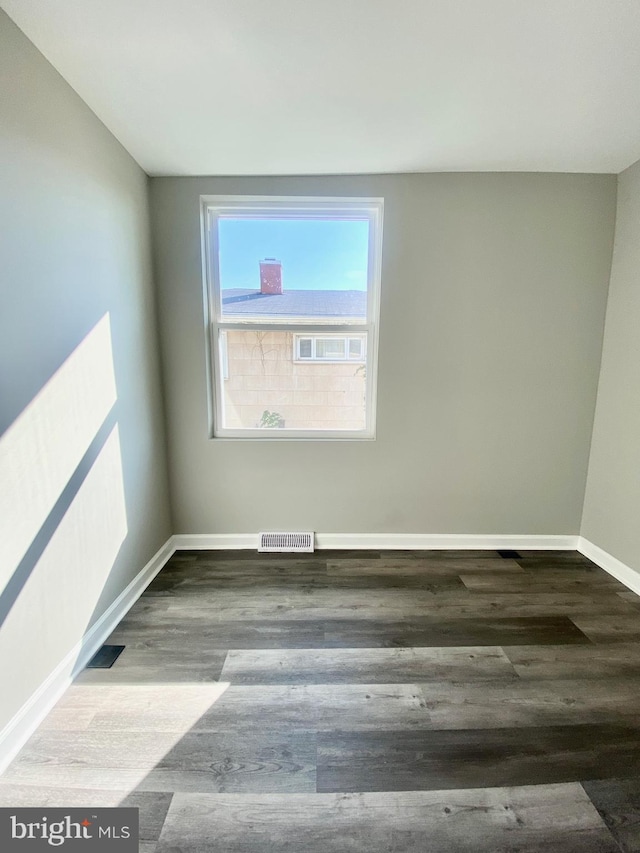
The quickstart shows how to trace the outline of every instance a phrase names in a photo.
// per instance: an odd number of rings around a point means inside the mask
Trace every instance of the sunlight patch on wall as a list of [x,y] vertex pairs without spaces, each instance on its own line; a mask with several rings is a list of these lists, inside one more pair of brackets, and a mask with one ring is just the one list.
[[109,315],[105,314],[28,406],[0,439],[0,590],[4,588],[52,509],[117,399],[116,385],[113,364]]
[[[0,631],[0,652],[4,661],[4,677],[12,681],[16,687],[23,680],[26,687],[33,682],[34,672],[33,644],[37,643],[42,650],[35,665],[43,670],[37,675],[44,678],[58,661],[49,659],[47,648],[72,647],[86,631],[127,533],[127,520],[118,427],[114,426],[99,455],[20,593]],[[0,707],[0,717],[10,710]]]

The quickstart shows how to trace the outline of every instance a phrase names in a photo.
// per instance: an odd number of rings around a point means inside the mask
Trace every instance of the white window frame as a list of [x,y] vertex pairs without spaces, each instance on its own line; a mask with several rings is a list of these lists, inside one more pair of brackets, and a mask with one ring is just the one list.
[[[308,439],[323,440],[370,440],[375,438],[377,383],[378,337],[382,251],[383,198],[252,196],[234,196],[204,195],[200,197],[201,207],[202,247],[206,337],[209,422],[209,437],[213,439],[249,439],[272,440]],[[339,323],[313,318],[286,319],[264,317],[231,319],[223,317],[219,270],[218,219],[226,217],[253,217],[257,215],[276,218],[339,219],[369,219],[367,301],[365,321],[349,317]],[[295,335],[348,337],[365,336],[365,356],[363,360],[355,359],[323,359],[323,363],[340,363],[367,364],[364,379],[366,407],[364,430],[238,429],[224,428],[224,367],[221,363],[219,340],[220,333],[235,330],[269,331],[287,331]],[[306,363],[315,363],[309,359],[294,360]]]
[[220,369],[221,375],[223,380],[229,380],[228,348],[227,331],[220,331],[219,340],[220,353],[219,351]]
[[[366,364],[366,337],[363,335],[352,333],[348,335],[326,334],[308,334],[303,332],[301,333],[294,333],[293,354],[293,359],[294,363],[305,364],[323,363],[354,364]],[[316,354],[316,345],[318,339],[326,340],[329,339],[338,339],[344,341],[345,349],[345,354],[344,358],[318,357]],[[349,347],[350,341],[355,339],[361,342],[361,355],[357,357],[349,357]],[[310,357],[305,357],[300,355],[300,344],[301,340],[311,340],[312,346],[312,353]]]

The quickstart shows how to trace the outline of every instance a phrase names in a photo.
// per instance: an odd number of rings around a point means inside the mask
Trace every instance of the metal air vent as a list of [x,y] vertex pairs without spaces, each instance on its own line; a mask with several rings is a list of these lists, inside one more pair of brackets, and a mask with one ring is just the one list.
[[314,532],[297,533],[289,532],[262,532],[260,538],[258,552],[314,552]]

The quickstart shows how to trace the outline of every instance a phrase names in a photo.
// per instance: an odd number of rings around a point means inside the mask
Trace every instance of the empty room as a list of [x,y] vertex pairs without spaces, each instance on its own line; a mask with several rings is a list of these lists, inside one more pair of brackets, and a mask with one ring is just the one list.
[[640,2],[628,0],[0,0],[0,850],[92,849],[127,853],[640,853]]

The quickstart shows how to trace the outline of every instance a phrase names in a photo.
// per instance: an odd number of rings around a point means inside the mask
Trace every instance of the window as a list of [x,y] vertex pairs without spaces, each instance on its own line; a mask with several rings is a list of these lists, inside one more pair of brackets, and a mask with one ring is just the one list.
[[373,438],[375,433],[375,402],[383,200],[377,199],[234,197],[202,197],[203,242],[210,384],[211,436],[225,438]]
[[365,350],[366,336],[362,335],[357,336],[321,335],[312,336],[302,335],[295,335],[294,360],[299,362],[312,361],[329,362],[336,361],[365,362]]

